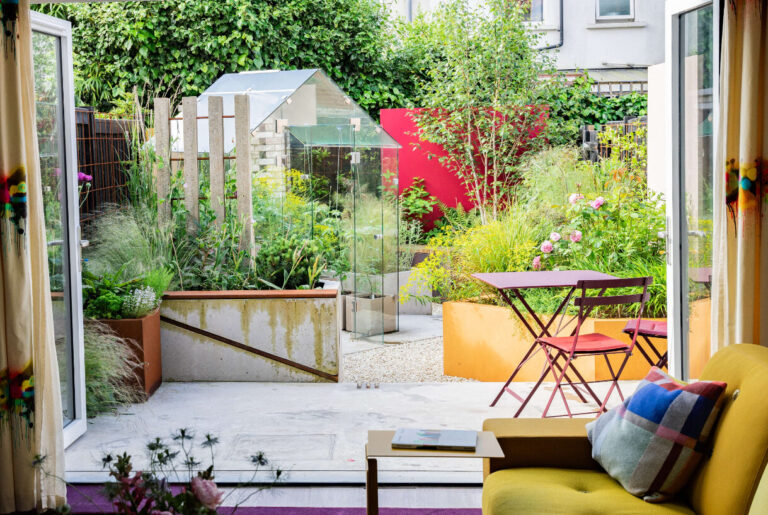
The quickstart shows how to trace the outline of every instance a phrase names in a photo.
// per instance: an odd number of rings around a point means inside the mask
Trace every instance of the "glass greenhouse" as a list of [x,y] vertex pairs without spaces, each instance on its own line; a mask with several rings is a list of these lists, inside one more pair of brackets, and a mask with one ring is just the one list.
[[[322,278],[341,282],[344,295],[345,328],[356,336],[368,338],[398,330],[398,275],[399,265],[397,184],[399,144],[320,69],[243,72],[223,75],[198,98],[198,152],[208,153],[207,104],[210,96],[222,96],[224,111],[224,152],[231,155],[235,146],[234,103],[235,95],[249,95],[254,214],[253,222],[257,245],[273,236],[264,232],[278,227],[287,233],[302,235],[303,245],[334,240],[340,250],[339,255],[327,257]],[[181,123],[177,121],[172,127],[174,151],[183,148]],[[274,218],[282,219],[283,224],[274,224]]]

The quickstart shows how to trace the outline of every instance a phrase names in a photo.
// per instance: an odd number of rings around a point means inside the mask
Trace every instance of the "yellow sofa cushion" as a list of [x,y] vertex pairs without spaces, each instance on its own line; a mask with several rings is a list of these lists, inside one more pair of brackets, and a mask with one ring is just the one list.
[[484,482],[482,501],[483,515],[542,514],[586,515],[609,514],[613,515],[628,514],[694,514],[691,509],[680,503],[651,504],[626,492],[622,486],[605,473],[594,470],[560,469],[547,468],[516,468],[497,471],[489,475]]

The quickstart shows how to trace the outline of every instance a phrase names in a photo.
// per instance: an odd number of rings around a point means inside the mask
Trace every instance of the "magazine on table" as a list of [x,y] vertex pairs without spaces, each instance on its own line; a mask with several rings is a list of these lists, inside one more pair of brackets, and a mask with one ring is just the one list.
[[407,429],[402,428],[397,430],[392,441],[392,449],[420,449],[443,450],[470,451],[475,451],[477,444],[477,431],[453,430],[441,430]]

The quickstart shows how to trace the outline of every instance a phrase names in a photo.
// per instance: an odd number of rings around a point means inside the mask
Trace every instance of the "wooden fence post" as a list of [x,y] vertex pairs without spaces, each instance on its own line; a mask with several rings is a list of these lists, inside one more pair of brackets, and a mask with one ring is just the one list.
[[253,254],[254,250],[253,217],[251,171],[250,113],[249,100],[248,95],[235,95],[235,132],[236,154],[236,177],[238,217],[244,224],[244,228],[239,247]]
[[218,96],[209,96],[208,102],[209,146],[210,194],[211,204],[216,216],[215,224],[220,227],[224,224],[225,216],[225,182],[224,159],[223,106],[223,98]]
[[199,191],[198,162],[197,97],[184,97],[182,101],[183,127],[184,153],[184,201],[185,207],[188,212],[187,227],[188,232],[194,232],[199,218]]
[[170,100],[166,98],[154,98],[154,118],[156,155],[160,162],[155,161],[154,168],[154,174],[158,199],[158,218],[161,223],[169,222],[171,215],[170,185],[171,171],[170,124]]

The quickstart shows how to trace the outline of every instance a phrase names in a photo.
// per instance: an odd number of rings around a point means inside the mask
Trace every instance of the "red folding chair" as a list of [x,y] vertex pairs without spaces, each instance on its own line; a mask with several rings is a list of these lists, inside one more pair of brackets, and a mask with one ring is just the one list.
[[[637,335],[644,339],[648,348],[657,356],[653,359],[639,340],[636,343],[637,350],[641,353],[651,366],[655,366],[661,369],[668,367],[668,353],[661,354],[653,343],[650,338],[667,339],[667,321],[661,321],[641,320]],[[629,320],[622,331],[631,337],[634,333],[635,329],[635,320]]]
[[[570,409],[565,395],[563,381],[568,371],[572,371],[578,380],[571,384],[565,383],[576,391],[580,383],[599,406],[599,410],[576,415],[601,414],[607,410],[606,405],[615,388],[623,402],[624,398],[618,383],[621,374],[631,356],[636,343],[644,307],[649,297],[648,287],[653,281],[653,277],[640,277],[642,278],[589,280],[578,281],[577,290],[581,290],[581,295],[573,301],[579,309],[576,328],[571,336],[557,336],[543,337],[536,340],[544,352],[550,372],[555,379],[556,383],[542,416],[546,417],[555,396],[559,392],[569,418],[574,415]],[[582,324],[595,307],[604,306],[630,305],[639,303],[637,319],[631,321],[635,326],[630,344],[599,333],[580,334]],[[592,388],[575,366],[575,360],[587,356],[603,356],[611,376],[611,385],[604,399],[600,399]],[[616,295],[601,295],[608,289],[640,288],[644,290],[640,293]],[[608,356],[624,354],[623,362],[615,373]],[[593,290],[600,290],[596,295],[588,295]]]

